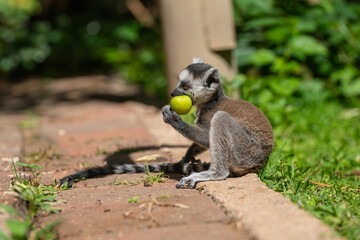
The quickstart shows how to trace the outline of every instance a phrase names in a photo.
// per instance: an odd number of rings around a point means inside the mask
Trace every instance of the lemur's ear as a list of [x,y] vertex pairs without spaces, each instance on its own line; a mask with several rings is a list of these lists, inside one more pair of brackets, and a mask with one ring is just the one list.
[[194,57],[193,59],[193,63],[203,63],[203,60],[200,58],[198,58]]
[[204,77],[206,80],[206,86],[209,87],[210,87],[212,83],[220,83],[221,79],[220,81],[220,76],[219,71],[215,68],[211,68],[205,73]]

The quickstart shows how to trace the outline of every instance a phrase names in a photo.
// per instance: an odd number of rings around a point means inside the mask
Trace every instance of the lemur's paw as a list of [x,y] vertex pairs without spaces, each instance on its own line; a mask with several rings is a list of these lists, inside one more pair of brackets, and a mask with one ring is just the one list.
[[179,190],[179,188],[183,189],[187,187],[188,184],[188,188],[193,189],[195,188],[197,182],[190,177],[186,177],[182,178],[176,185],[176,189],[177,187]]
[[181,118],[175,111],[171,110],[170,106],[168,105],[167,105],[162,108],[162,110],[163,118],[164,122],[169,124],[180,121],[181,119]]

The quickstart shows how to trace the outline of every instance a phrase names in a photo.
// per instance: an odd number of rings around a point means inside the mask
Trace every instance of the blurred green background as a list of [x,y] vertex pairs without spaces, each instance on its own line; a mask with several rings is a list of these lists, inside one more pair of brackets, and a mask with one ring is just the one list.
[[72,1],[64,0],[41,1],[37,0],[0,0],[0,76],[2,80],[13,81],[19,80],[29,76],[35,76],[50,79],[58,77],[89,74],[107,74],[120,73],[131,82],[141,84],[149,95],[154,97],[167,98],[163,50],[160,26],[158,22],[152,27],[143,27],[133,16],[125,6],[125,1],[111,0],[98,1],[92,0],[87,1],[83,0]]
[[[233,0],[238,47],[234,52],[237,58],[239,74],[233,79],[223,79],[225,90],[229,96],[241,96],[262,109],[268,117],[274,128],[276,147],[264,171],[258,174],[268,186],[283,194],[301,207],[331,226],[349,239],[360,239],[360,97],[360,2],[356,0]],[[32,0],[0,0],[0,81],[16,82],[30,76],[46,79],[67,76],[90,74],[119,74],[132,83],[139,84],[149,96],[160,98],[166,103],[167,99],[164,59],[160,21],[155,13],[155,25],[148,27],[141,25],[126,8],[124,1],[106,0],[101,1],[67,0],[50,1]]]
[[[95,0],[83,1],[2,0],[0,4],[0,78],[14,81],[30,75],[51,78],[62,76],[99,73],[119,72],[132,82],[141,83],[149,94],[166,99],[163,49],[161,31],[159,21],[152,27],[143,27],[126,8],[124,1],[106,0],[100,2]],[[286,96],[301,93],[309,89],[315,93],[321,92],[327,98],[335,98],[350,104],[358,104],[357,99],[360,94],[360,80],[358,72],[360,44],[359,40],[360,30],[360,4],[356,1],[332,0],[300,0],[296,1],[274,0],[234,0],[234,12],[236,24],[238,45],[235,52],[238,62],[240,75],[233,81],[231,88],[237,89],[247,80],[254,80],[254,88],[266,89],[259,101],[268,101],[278,94]],[[277,103],[279,107],[285,107],[285,102],[279,98]],[[307,95],[309,101],[313,94]]]

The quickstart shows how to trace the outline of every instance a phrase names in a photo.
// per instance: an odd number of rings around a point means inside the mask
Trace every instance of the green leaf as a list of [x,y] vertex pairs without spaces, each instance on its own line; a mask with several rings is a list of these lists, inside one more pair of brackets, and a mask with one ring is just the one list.
[[134,196],[133,198],[129,198],[128,201],[130,203],[139,203],[140,202],[139,197],[140,196]]
[[312,80],[314,81],[304,81],[300,84],[299,89],[300,93],[302,94],[303,98],[304,101],[310,103],[318,101],[323,99],[324,93],[324,86],[323,82],[316,80]]
[[275,61],[271,67],[271,70],[276,73],[281,74],[291,73],[298,74],[300,70],[300,63],[295,60],[288,60],[284,58],[278,57],[277,57]]
[[18,162],[17,161],[17,165],[20,166],[26,167],[31,169],[40,170],[38,169],[42,169],[45,167],[41,167],[34,164],[29,164]]
[[7,205],[0,205],[0,211],[1,209],[3,210],[9,214],[13,216],[18,216],[18,212],[12,207]]
[[316,32],[317,28],[317,22],[311,19],[312,20],[304,19],[299,19],[297,26],[296,24],[296,29],[300,32],[305,32],[312,33]]
[[115,37],[119,38],[119,39],[127,41],[131,43],[134,43],[138,41],[139,39],[139,24],[136,22],[132,22],[125,25],[120,26],[116,28],[115,27],[114,33]]
[[15,177],[18,182],[20,181],[18,176],[15,164],[13,159],[12,158],[12,163],[15,175]]
[[148,49],[144,49],[140,51],[139,56],[139,61],[140,59],[143,63],[148,64],[154,63],[156,58],[155,54],[156,53]]
[[8,219],[6,222],[7,226],[9,229],[14,239],[23,240],[21,239],[25,240],[27,239],[27,235],[26,235],[28,230],[31,226],[31,222],[29,219],[23,220],[25,221],[20,221],[13,219]]
[[256,53],[252,55],[250,59],[252,63],[258,66],[262,66],[270,64],[274,62],[276,57],[276,56],[273,51],[272,51],[268,49],[259,49],[259,50],[255,52]]
[[244,28],[245,30],[249,30],[259,28],[271,27],[272,26],[282,25],[285,20],[284,18],[280,17],[264,17],[262,18],[257,18],[253,20],[249,21],[244,24]]
[[288,47],[291,53],[291,55],[300,59],[303,59],[308,56],[319,55],[327,55],[328,51],[326,47],[320,42],[316,39],[310,36],[306,35],[301,35],[296,37],[295,37],[290,40]]
[[277,44],[285,42],[290,34],[291,34],[291,28],[284,26],[280,26],[282,27],[277,27],[271,28],[265,32],[265,36],[267,40],[273,43]]
[[237,8],[240,9],[245,16],[259,16],[276,12],[278,11],[273,7],[274,1],[272,0],[234,0],[234,3]]
[[360,78],[358,78],[353,81],[341,87],[342,91],[343,92],[345,96],[349,97],[353,97],[358,96],[360,95]]
[[237,60],[239,66],[244,66],[248,65],[251,61],[251,56],[255,54],[256,50],[256,48],[245,46],[238,46],[235,52]]
[[339,82],[342,84],[348,84],[358,74],[358,70],[353,66],[346,66],[346,67],[337,71],[333,72],[330,76],[330,80],[333,82]]
[[288,96],[292,95],[298,88],[298,87],[300,83],[300,79],[296,78],[286,78],[288,79],[284,79],[274,80],[270,81],[270,86],[277,95]]
[[60,224],[61,221],[59,220],[57,220],[51,223],[46,224],[46,226],[40,230],[36,232],[36,239],[55,239],[56,236],[56,232],[54,230],[55,227]]
[[260,106],[266,106],[273,98],[274,97],[272,93],[269,89],[266,89],[262,91],[259,95],[259,102]]
[[11,238],[6,235],[1,229],[0,232],[0,239],[5,240],[11,240]]

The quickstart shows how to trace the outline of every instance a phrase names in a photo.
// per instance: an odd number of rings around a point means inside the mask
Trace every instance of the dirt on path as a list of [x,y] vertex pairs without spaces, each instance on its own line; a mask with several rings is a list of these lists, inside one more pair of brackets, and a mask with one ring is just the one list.
[[[162,121],[161,110],[147,99],[142,98],[137,89],[126,85],[121,81],[103,76],[59,80],[45,86],[33,80],[7,89],[8,94],[0,98],[3,102],[0,111],[0,161],[1,165],[0,178],[0,203],[10,205],[16,204],[16,199],[13,194],[8,194],[10,179],[13,175],[10,158],[17,158],[23,162],[26,157],[42,167],[41,184],[53,184],[55,179],[59,179],[76,171],[109,163],[144,163],[145,158],[149,164],[156,162],[177,162],[185,153],[187,148],[191,143]],[[182,176],[173,174],[162,183],[154,183],[152,187],[144,187],[143,180],[146,174],[124,174],[109,176],[77,182],[71,189],[59,192],[58,202],[54,206],[62,210],[57,214],[45,214],[37,216],[37,225],[44,225],[59,219],[62,221],[57,227],[58,239],[337,239],[331,230],[279,194],[269,189],[253,174],[217,182],[204,182],[198,190],[176,189],[175,184]],[[0,230],[5,228],[6,215],[0,215]],[[203,161],[209,161],[209,153],[203,153],[199,158]],[[25,109],[30,109],[32,113],[26,113]],[[20,130],[19,125],[26,125]]]

